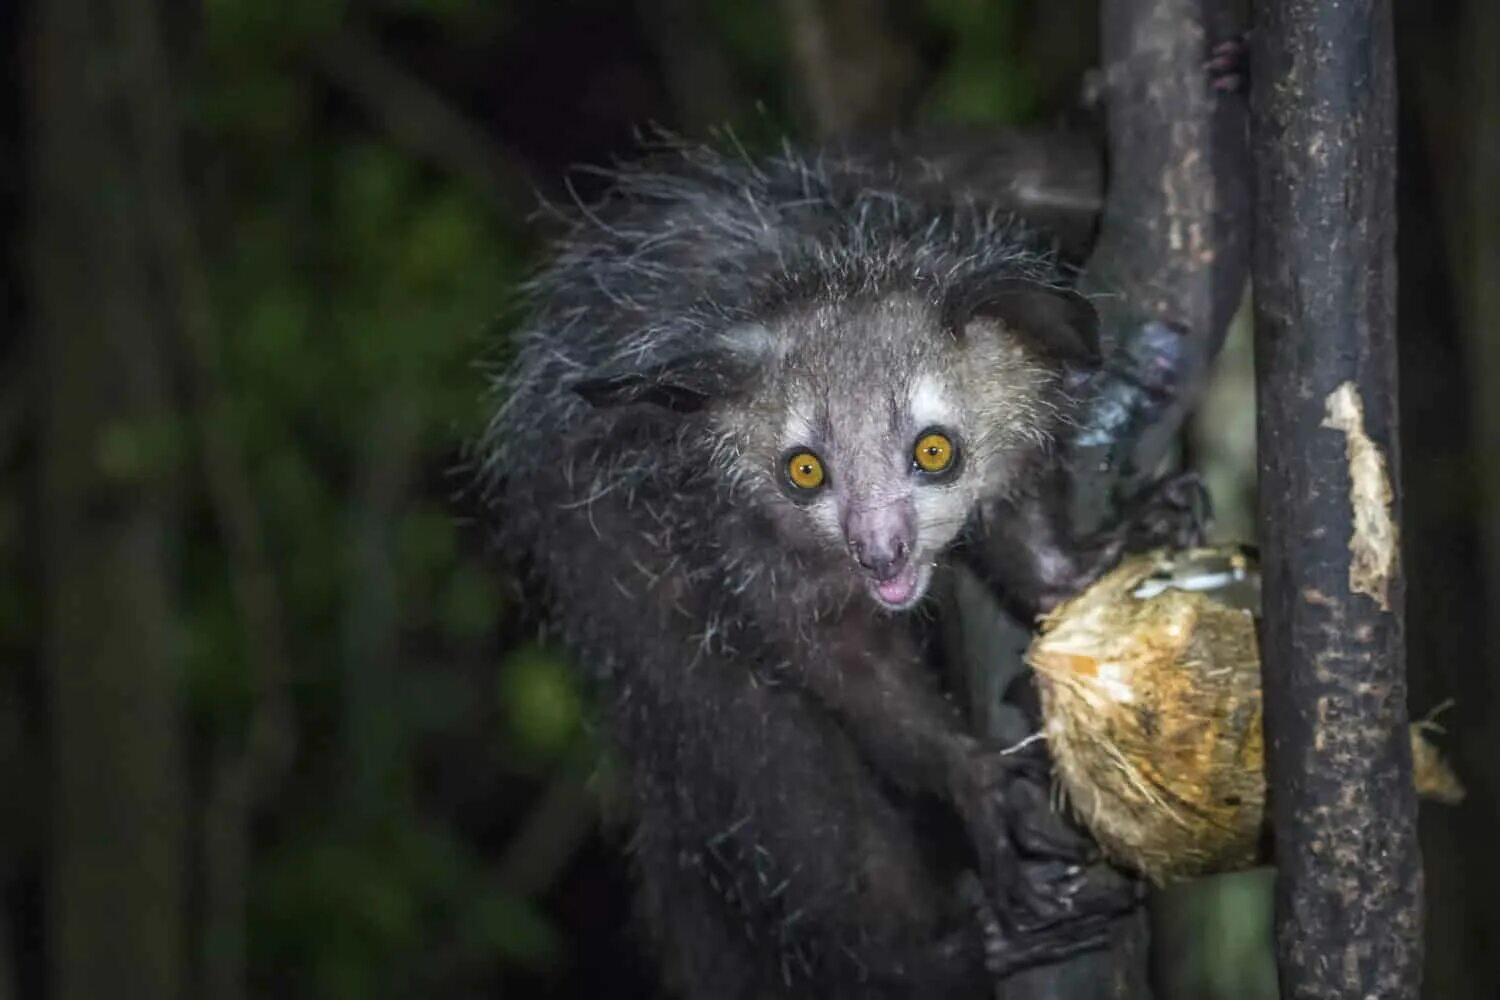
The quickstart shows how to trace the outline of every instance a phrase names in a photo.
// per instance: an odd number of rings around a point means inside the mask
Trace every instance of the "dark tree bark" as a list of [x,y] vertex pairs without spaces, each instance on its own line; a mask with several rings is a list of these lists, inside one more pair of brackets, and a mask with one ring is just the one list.
[[1255,254],[1261,527],[1265,595],[1263,637],[1268,778],[1277,862],[1278,957],[1284,998],[1417,997],[1421,978],[1421,869],[1408,737],[1402,625],[1404,585],[1400,563],[1395,347],[1395,86],[1391,14],[1389,0],[1284,0],[1261,6],[1251,63],[1257,222]]
[[1241,96],[1213,90],[1204,62],[1214,43],[1235,38],[1241,27],[1232,0],[1104,0],[1101,7],[1103,80],[1110,166],[1105,211],[1098,238],[1086,269],[1083,288],[1098,297],[1102,328],[1114,336],[1105,349],[1127,347],[1143,326],[1157,322],[1188,337],[1173,378],[1177,390],[1158,404],[1147,428],[1118,442],[1133,446],[1132,469],[1112,467],[1078,477],[1082,498],[1119,487],[1118,476],[1149,475],[1165,456],[1204,385],[1208,368],[1217,354],[1244,293],[1249,263],[1249,192],[1245,110]]
[[170,534],[177,503],[165,332],[171,325],[157,293],[135,130],[128,105],[129,61],[119,57],[132,10],[85,0],[51,0],[32,6],[29,144],[33,158],[32,270],[43,422],[40,480],[45,609],[44,658],[49,684],[52,825],[47,934],[54,997],[174,998],[181,994],[185,928],[182,861],[186,854],[182,737],[176,664],[175,601]]
[[[1109,402],[1090,418],[1072,470],[1079,530],[1087,531],[1115,514],[1114,502],[1161,463],[1197,396],[1243,294],[1249,259],[1249,203],[1244,106],[1238,95],[1215,92],[1203,65],[1213,41],[1235,37],[1235,6],[1226,0],[1103,0],[1101,24],[1104,101],[1110,169],[1102,224],[1085,272],[1083,290],[1098,297],[1107,352],[1114,352],[1118,377],[1105,394]],[[1143,998],[1148,996],[1148,919],[1143,911],[1120,921],[1112,949],[1013,977],[999,990],[1002,998]],[[995,650],[1023,646],[1028,628],[991,619],[983,642],[967,641],[988,648],[987,671],[993,676]],[[1170,367],[1170,378],[1153,393],[1140,391],[1140,383],[1162,373],[1143,370],[1159,364]],[[995,711],[979,725],[991,734],[1003,734],[1006,721]],[[995,679],[971,674],[970,689],[980,691]]]

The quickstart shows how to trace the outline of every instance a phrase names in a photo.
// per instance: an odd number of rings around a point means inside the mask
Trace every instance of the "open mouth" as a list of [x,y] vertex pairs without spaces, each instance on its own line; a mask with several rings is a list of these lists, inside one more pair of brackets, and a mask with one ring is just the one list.
[[870,581],[871,593],[880,605],[890,610],[905,610],[916,604],[923,596],[927,587],[930,569],[926,563],[913,560],[908,562],[895,576],[883,581]]

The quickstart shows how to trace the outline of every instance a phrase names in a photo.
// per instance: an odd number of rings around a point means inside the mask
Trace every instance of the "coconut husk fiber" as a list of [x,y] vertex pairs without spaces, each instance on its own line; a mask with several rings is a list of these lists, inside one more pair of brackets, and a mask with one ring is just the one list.
[[[1156,552],[1130,558],[1096,584],[1048,615],[1027,654],[1040,690],[1046,736],[1063,796],[1111,859],[1159,884],[1206,874],[1247,868],[1265,860],[1265,793],[1261,679],[1256,630],[1259,578],[1252,554],[1241,548]],[[1417,788],[1422,795],[1452,803],[1462,798],[1464,789],[1423,734],[1428,723],[1412,726]]]

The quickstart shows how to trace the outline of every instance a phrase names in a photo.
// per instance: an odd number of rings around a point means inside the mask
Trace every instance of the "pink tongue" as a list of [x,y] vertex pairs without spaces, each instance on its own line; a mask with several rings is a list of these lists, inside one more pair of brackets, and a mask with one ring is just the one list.
[[888,603],[896,605],[902,604],[911,597],[915,581],[909,573],[901,573],[896,577],[878,584],[877,590],[881,598]]

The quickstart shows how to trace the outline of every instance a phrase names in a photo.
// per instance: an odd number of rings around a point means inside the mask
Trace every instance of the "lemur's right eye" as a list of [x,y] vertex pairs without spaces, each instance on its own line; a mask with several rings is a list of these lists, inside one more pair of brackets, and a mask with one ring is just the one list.
[[824,484],[826,476],[823,464],[817,455],[808,450],[798,450],[789,455],[786,462],[786,474],[789,484],[800,490],[816,490]]
[[952,465],[955,455],[955,448],[952,439],[940,431],[930,430],[921,435],[915,443],[913,450],[913,459],[916,466],[923,472],[934,475],[943,473]]

